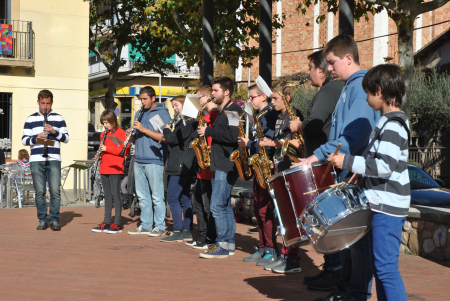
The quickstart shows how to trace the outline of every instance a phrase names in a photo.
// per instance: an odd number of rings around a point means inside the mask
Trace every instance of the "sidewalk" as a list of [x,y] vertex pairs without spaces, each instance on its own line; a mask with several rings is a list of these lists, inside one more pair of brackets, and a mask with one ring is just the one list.
[[[276,275],[250,263],[243,263],[242,258],[252,252],[252,246],[257,244],[257,235],[247,234],[248,225],[238,224],[236,232],[236,255],[226,259],[208,260],[197,257],[199,252],[181,243],[160,243],[159,239],[141,235],[128,235],[126,231],[136,228],[138,218],[129,218],[127,209],[123,214],[124,232],[115,235],[103,233],[93,233],[89,230],[103,220],[103,207],[98,209],[91,206],[61,207],[61,232],[35,230],[38,223],[35,208],[0,210],[0,256],[1,260],[0,271],[0,300],[71,300],[75,299],[92,300],[124,300],[129,297],[135,300],[175,300],[179,299],[212,300],[260,300],[264,299],[285,300],[310,300],[327,294],[307,290],[301,279],[306,275],[316,274],[322,261],[322,256],[314,252],[310,246],[301,248],[303,273],[293,275]],[[447,286],[450,277],[449,268],[419,257],[401,254],[400,267],[408,295],[408,300],[448,300]]]

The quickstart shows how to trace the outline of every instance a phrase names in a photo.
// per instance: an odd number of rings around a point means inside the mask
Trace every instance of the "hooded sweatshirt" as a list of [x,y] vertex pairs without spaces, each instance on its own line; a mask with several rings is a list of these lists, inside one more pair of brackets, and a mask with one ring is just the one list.
[[[322,145],[314,151],[319,161],[326,160],[329,154],[334,153],[339,143],[342,143],[339,152],[344,154],[353,155],[361,155],[364,151],[369,141],[370,134],[378,121],[380,117],[380,113],[372,109],[366,101],[367,95],[362,87],[362,79],[368,70],[361,70],[352,74],[346,82],[332,115],[332,122],[328,142]],[[340,182],[347,174],[347,172],[342,172],[339,177]]]
[[[136,132],[135,151],[135,162],[142,164],[151,164],[164,165],[164,155],[167,151],[167,146],[164,142],[159,145],[158,146],[158,142],[146,135],[137,130]],[[159,130],[154,128],[153,127],[149,120],[156,115],[159,114],[161,118],[165,124],[169,124],[171,119],[168,109],[162,104],[158,103],[153,109],[149,110],[145,110],[140,122],[144,127],[155,132],[159,132]],[[134,121],[138,117],[139,111],[135,114]]]

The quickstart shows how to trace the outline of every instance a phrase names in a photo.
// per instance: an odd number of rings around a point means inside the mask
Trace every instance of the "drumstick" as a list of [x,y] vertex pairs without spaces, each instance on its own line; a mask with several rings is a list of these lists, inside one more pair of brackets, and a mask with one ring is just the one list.
[[[332,165],[331,161],[328,165],[326,170],[321,180],[320,184],[322,184],[326,177],[326,176],[330,170],[330,169]],[[339,143],[334,153],[334,155],[337,155],[340,148],[342,144],[343,143]]]
[[317,192],[322,190],[326,190],[326,189],[342,185],[346,182],[341,182],[337,184],[334,184],[324,187],[317,189],[307,192],[303,193],[305,195]]

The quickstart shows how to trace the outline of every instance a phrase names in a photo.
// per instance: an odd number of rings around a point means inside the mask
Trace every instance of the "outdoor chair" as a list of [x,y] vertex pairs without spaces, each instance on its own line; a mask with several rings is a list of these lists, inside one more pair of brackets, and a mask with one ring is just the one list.
[[61,190],[64,195],[64,196],[66,200],[67,206],[71,206],[70,203],[70,202],[64,189],[65,188],[63,188],[68,176],[70,169],[70,168],[71,167],[67,166],[61,169]]

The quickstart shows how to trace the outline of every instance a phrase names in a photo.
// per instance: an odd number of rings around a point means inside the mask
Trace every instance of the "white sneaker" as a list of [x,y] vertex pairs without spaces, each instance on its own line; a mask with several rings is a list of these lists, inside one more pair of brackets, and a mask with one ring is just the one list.
[[147,234],[151,233],[151,231],[142,227],[143,226],[140,226],[134,230],[132,230],[128,231],[128,234],[132,235],[143,234]]

